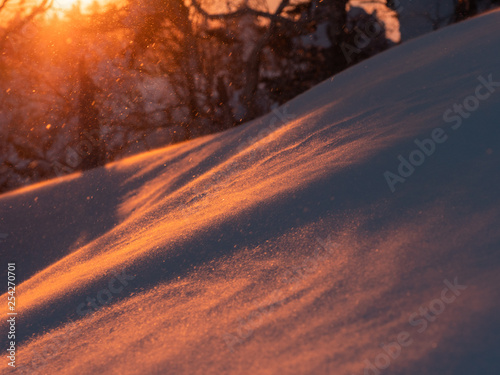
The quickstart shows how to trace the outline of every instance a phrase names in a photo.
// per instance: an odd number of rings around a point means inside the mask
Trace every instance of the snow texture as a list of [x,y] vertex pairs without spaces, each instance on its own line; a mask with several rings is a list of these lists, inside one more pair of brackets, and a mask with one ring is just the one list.
[[[493,12],[397,46],[333,77],[264,117],[228,131],[131,157],[89,172],[74,174],[1,195],[1,253],[4,264],[16,260],[21,283],[18,288],[18,336],[17,369],[11,370],[2,356],[0,374],[380,374],[500,374],[499,338],[500,228],[500,124],[500,48],[500,12]],[[463,117],[454,113],[454,104],[466,107]],[[1,323],[2,338],[7,326],[4,318]]]

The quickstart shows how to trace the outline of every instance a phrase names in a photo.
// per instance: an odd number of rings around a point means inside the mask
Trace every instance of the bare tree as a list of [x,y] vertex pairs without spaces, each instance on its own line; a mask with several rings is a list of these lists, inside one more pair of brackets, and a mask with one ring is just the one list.
[[[268,20],[267,29],[253,47],[249,58],[246,62],[244,71],[245,77],[245,83],[242,94],[243,103],[246,107],[246,114],[242,121],[253,119],[260,114],[255,97],[260,79],[260,72],[263,50],[268,44],[278,26],[282,26],[279,30],[300,30],[315,22],[328,21],[328,33],[334,56],[343,56],[340,46],[344,39],[347,16],[347,6],[348,0],[332,0],[328,1],[322,12],[318,12],[316,2],[312,1],[305,4],[309,11],[304,13],[299,19],[294,19],[285,12],[286,8],[290,6],[290,0],[282,0],[274,13],[254,9],[246,5],[233,12],[211,14],[204,10],[197,0],[192,0],[193,7],[205,18],[215,20],[225,20],[240,17],[244,15],[250,15]],[[346,68],[344,59],[337,59],[330,72],[336,72]]]
[[83,159],[81,163],[82,170],[91,169],[103,165],[105,161],[103,146],[101,140],[99,120],[99,112],[96,103],[96,94],[100,92],[100,88],[96,86],[92,79],[88,74],[85,65],[85,61],[83,57],[79,61],[78,71],[80,88],[79,89],[78,107],[79,113],[79,137],[78,141],[82,149]]
[[[9,40],[15,34],[22,33],[24,27],[36,18],[35,17],[47,11],[53,5],[53,0],[44,0],[30,8],[28,6],[25,2],[15,3],[11,0],[0,0],[0,15],[4,20],[4,25],[0,24],[0,56],[2,55]],[[7,13],[11,14],[11,20],[5,20],[9,17]]]

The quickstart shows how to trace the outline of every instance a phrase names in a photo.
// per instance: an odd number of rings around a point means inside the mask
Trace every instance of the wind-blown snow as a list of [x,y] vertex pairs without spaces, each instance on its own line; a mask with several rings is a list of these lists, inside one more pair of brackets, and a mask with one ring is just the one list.
[[[0,196],[1,231],[9,236],[0,244],[4,263],[16,260],[22,283],[18,288],[18,348],[15,372],[1,359],[0,373],[70,374],[373,374],[364,367],[384,352],[381,345],[396,341],[400,332],[407,332],[411,341],[383,370],[384,374],[500,374],[499,340],[500,150],[500,88],[494,88],[487,99],[483,99],[455,131],[442,114],[475,93],[481,77],[500,82],[500,12],[494,12],[401,45],[364,62],[315,87],[270,115],[229,131],[132,157],[96,170],[43,183]],[[400,155],[406,159],[416,148],[415,139],[430,138],[435,128],[443,128],[448,138],[391,193],[384,172],[397,173]],[[439,314],[433,314],[421,334],[422,323],[412,326],[409,318],[422,319],[421,307],[438,309],[444,287],[456,281],[467,288],[460,290]],[[86,298],[100,307],[97,312],[80,315],[93,310]],[[7,324],[2,320],[2,338]]]

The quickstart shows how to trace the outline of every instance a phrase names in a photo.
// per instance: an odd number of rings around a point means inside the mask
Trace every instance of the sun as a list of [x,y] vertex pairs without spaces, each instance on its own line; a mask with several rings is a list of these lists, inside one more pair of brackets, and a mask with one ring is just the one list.
[[53,4],[52,8],[55,10],[68,10],[72,8],[78,8],[82,11],[86,10],[88,7],[95,3],[102,4],[102,1],[94,0],[53,0]]

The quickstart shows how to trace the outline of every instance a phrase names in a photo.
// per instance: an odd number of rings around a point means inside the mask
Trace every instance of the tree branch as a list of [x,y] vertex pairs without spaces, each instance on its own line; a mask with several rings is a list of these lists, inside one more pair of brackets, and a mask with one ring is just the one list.
[[253,15],[253,16],[266,18],[276,22],[290,23],[295,24],[296,22],[287,18],[280,16],[284,8],[289,4],[289,0],[282,0],[276,12],[272,13],[261,11],[246,6],[235,11],[227,13],[223,13],[211,14],[204,10],[198,2],[198,0],[191,0],[191,2],[196,11],[200,13],[203,16],[208,19],[214,19],[223,20],[231,18],[239,17],[245,15]]

